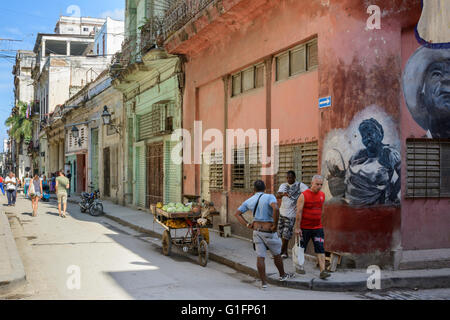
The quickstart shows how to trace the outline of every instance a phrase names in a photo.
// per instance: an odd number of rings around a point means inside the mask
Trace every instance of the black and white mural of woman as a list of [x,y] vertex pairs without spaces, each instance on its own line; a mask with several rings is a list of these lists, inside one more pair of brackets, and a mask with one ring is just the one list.
[[[401,165],[401,158],[398,145],[394,146],[383,143],[385,136],[385,131],[379,121],[372,117],[359,120],[357,128],[359,135],[351,134],[352,140],[360,137],[362,148],[359,144],[357,150],[351,140],[349,143],[345,136],[350,136],[349,132],[344,132],[337,146],[328,151],[340,155],[337,159],[331,159],[326,154],[325,167],[328,171],[326,175],[328,182],[328,188],[335,201],[342,200],[353,206],[366,206],[386,204],[394,204],[399,203],[399,198],[401,183],[400,179]],[[339,167],[339,158],[342,163],[342,167]],[[344,158],[349,158],[346,164]],[[333,140],[331,136],[329,143]],[[392,136],[392,129],[390,133]]]

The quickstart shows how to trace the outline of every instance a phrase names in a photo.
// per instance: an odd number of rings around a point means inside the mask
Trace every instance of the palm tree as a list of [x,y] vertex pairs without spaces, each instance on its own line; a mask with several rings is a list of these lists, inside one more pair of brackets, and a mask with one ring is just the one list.
[[28,106],[26,103],[19,101],[16,106],[13,110],[11,115],[5,122],[6,126],[10,127],[9,133],[11,137],[15,139],[19,144],[23,141],[28,142],[32,139],[32,121],[26,117],[26,114]]

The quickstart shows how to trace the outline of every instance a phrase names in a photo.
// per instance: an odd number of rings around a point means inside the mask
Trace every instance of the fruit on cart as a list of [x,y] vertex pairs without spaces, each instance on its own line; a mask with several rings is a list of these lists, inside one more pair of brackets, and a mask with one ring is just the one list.
[[168,227],[176,229],[182,228],[186,228],[188,226],[185,220],[174,219],[170,219],[165,222],[165,223]]
[[158,202],[156,206],[157,208],[161,209],[163,206],[164,205],[160,202]]

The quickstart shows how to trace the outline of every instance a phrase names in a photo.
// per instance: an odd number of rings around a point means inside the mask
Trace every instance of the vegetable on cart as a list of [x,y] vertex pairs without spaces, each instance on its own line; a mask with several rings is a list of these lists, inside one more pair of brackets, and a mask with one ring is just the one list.
[[199,264],[204,267],[207,265],[209,254],[208,248],[209,240],[209,228],[212,228],[212,216],[217,214],[212,203],[204,202],[202,205],[192,202],[187,204],[177,203],[169,203],[165,205],[159,203],[155,205],[151,205],[151,210],[154,216],[154,220],[165,229],[162,236],[162,240],[163,254],[167,256],[171,254],[172,245],[182,248],[184,252],[190,251],[196,253],[198,257]]

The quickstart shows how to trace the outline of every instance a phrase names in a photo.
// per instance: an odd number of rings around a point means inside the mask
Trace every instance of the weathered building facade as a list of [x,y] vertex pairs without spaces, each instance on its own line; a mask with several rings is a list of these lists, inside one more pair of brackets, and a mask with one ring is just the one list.
[[[111,86],[111,79],[108,75],[108,71],[105,71],[93,82],[85,87],[71,99],[66,102],[67,108],[73,105],[77,107],[68,111],[65,116],[66,138],[66,164],[72,174],[72,192],[78,193],[92,189],[99,190],[102,197],[122,204],[124,195],[123,174],[123,139],[121,139],[123,128],[123,111],[122,94]],[[110,114],[114,126],[107,126],[103,124],[102,115],[105,105]],[[75,127],[78,131],[79,138],[75,138],[72,131]]]
[[[86,85],[96,79],[107,67],[111,60],[112,56],[96,56],[92,51],[95,40],[95,34],[105,23],[105,19],[92,19],[83,23],[83,19],[78,19],[78,26],[82,31],[76,34],[74,27],[77,23],[62,16],[55,27],[55,34],[38,34],[34,50],[36,54],[36,62],[32,73],[35,89],[35,101],[39,104],[41,125],[39,134],[40,158],[40,172],[48,175],[64,168],[65,151],[64,147],[66,143],[63,122],[51,123],[56,119],[62,118],[60,113],[52,117],[57,107],[62,105]],[[59,132],[53,132],[57,126]]]
[[[400,3],[372,2],[377,7],[368,15],[368,5],[356,0],[338,1],[266,1],[213,0],[209,1],[179,1],[166,13],[165,46],[167,52],[186,56],[186,85],[183,98],[183,126],[194,138],[194,121],[202,121],[203,130],[214,128],[224,132],[228,129],[267,129],[266,142],[271,150],[271,134],[279,128],[279,172],[272,176],[261,176],[260,164],[227,164],[223,165],[183,164],[183,192],[210,197],[221,211],[222,223],[231,223],[234,233],[250,237],[249,231],[239,225],[233,215],[240,203],[251,195],[251,182],[260,177],[267,182],[268,192],[275,193],[287,170],[295,170],[299,179],[309,184],[312,174],[321,173],[326,177],[324,188],[327,200],[323,221],[326,235],[325,249],[344,254],[351,265],[366,266],[372,263],[398,267],[407,250],[448,248],[450,244],[448,229],[448,204],[444,193],[435,199],[417,199],[410,196],[410,160],[408,140],[411,135],[420,136],[425,133],[411,125],[411,120],[405,113],[402,90],[409,83],[401,84],[403,65],[419,45],[414,38],[414,28],[420,19],[421,3],[414,0]],[[230,158],[249,157],[250,142],[243,142],[244,151],[231,150]],[[443,171],[435,171],[435,183],[443,177]],[[222,159],[226,159],[228,151],[224,148],[221,152]],[[433,201],[431,212],[423,207]],[[223,147],[229,142],[224,134]],[[381,27],[374,25],[380,17]]]
[[[33,81],[31,77],[32,66],[35,60],[35,55],[32,51],[18,50],[16,57],[16,62],[13,68],[14,82],[14,104],[16,107],[20,101],[28,105],[27,115],[30,119],[33,115],[34,109],[34,94]],[[14,151],[12,155],[13,170],[17,176],[21,178],[28,174],[32,174],[32,160],[31,155],[29,152],[29,145],[31,141],[26,141],[24,140],[20,141],[12,140],[12,148]]]
[[146,21],[158,15],[158,6],[152,7],[148,1],[126,1],[125,31],[126,37],[121,54],[117,56],[111,70],[114,80],[112,85],[123,93],[124,101],[126,129],[124,134],[126,155],[124,173],[126,184],[125,196],[127,205],[142,208],[149,208],[150,204],[160,202],[174,202],[181,201],[182,169],[181,164],[174,164],[171,160],[171,153],[176,143],[171,141],[171,134],[174,129],[181,128],[181,109],[182,101],[180,91],[181,62],[177,56],[167,54],[164,50],[156,47],[156,40],[151,28],[152,24]]

